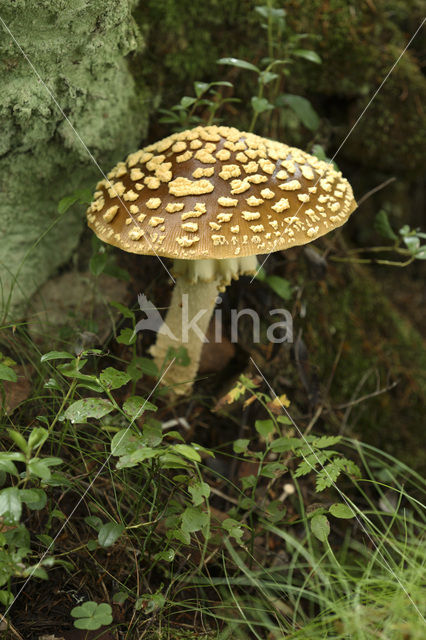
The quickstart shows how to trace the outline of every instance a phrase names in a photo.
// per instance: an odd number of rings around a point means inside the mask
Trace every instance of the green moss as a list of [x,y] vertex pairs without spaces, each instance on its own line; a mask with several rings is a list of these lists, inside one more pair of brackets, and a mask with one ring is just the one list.
[[[148,92],[141,84],[137,90],[124,57],[141,45],[141,40],[131,16],[134,1],[98,0],[88,3],[84,0],[77,0],[71,3],[60,0],[37,2],[33,0],[22,0],[2,8],[2,17],[42,78],[41,83],[10,35],[3,32],[0,44],[0,72],[2,79],[2,91],[0,97],[0,127],[2,131],[0,146],[0,217],[1,227],[0,256],[3,309],[15,276],[19,273],[19,278],[13,289],[12,312],[21,311],[28,296],[69,256],[76,245],[84,222],[83,210],[73,210],[60,219],[40,243],[40,237],[55,220],[57,204],[60,198],[79,188],[92,185],[103,176],[89,155],[85,145],[105,172],[118,159],[139,144],[146,128],[147,114],[137,105],[140,97]],[[72,124],[72,128],[42,83],[46,83]]]
[[305,329],[305,338],[320,379],[325,387],[331,373],[336,356],[341,347],[341,353],[331,385],[329,402],[334,409],[327,417],[339,430],[346,421],[345,413],[347,409],[339,406],[350,403],[397,382],[396,386],[384,393],[354,404],[347,420],[345,435],[355,434],[362,439],[392,454],[417,468],[424,464],[425,452],[423,423],[424,399],[426,392],[426,351],[423,339],[412,326],[392,305],[375,280],[364,271],[350,269],[346,264],[343,268],[332,269],[327,279],[327,288],[310,283],[307,289],[310,310]]

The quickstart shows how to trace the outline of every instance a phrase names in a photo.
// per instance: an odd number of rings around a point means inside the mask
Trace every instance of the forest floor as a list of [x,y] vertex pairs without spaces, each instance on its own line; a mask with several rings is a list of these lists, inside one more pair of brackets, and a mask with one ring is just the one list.
[[[42,494],[22,494],[23,510],[19,524],[3,523],[2,535],[10,536],[10,577],[3,581],[3,604],[8,608],[7,592],[17,598],[3,627],[5,639],[52,640],[159,638],[383,638],[421,640],[424,629],[421,579],[425,556],[420,544],[424,534],[424,482],[420,474],[425,451],[422,422],[425,387],[424,288],[406,271],[396,279],[393,273],[323,261],[297,249],[270,257],[265,272],[282,279],[281,296],[266,282],[241,278],[222,295],[223,342],[205,345],[197,384],[189,397],[176,397],[160,384],[147,355],[156,335],[146,332],[129,341],[133,323],[142,317],[135,301],[142,292],[162,310],[167,309],[172,285],[156,260],[110,251],[105,272],[96,276],[87,269],[91,256],[97,251],[87,234],[74,261],[36,295],[26,324],[4,329],[1,344],[2,360],[17,372],[17,382],[6,382],[3,404],[5,426],[28,441],[26,446],[12,433],[4,448],[26,454],[12,459],[28,467],[16,486]],[[294,319],[294,342],[272,345],[264,338],[271,308],[288,308]],[[230,309],[253,308],[261,319],[261,342],[254,345],[251,321],[242,319],[237,344],[230,342],[229,323]],[[46,440],[29,447],[33,429],[46,430]],[[75,611],[87,602],[108,605],[106,610]],[[37,561],[45,573],[26,581]],[[30,461],[48,456],[48,472]],[[145,412],[132,413],[132,407],[148,400]],[[71,356],[50,355],[40,362],[42,354],[67,351]],[[124,444],[117,443],[117,436],[126,432]],[[3,462],[5,473],[14,471]]]

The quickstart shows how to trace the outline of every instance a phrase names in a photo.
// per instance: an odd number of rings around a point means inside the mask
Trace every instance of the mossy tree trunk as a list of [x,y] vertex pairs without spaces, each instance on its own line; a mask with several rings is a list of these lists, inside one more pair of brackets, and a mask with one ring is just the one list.
[[[146,117],[141,106],[146,92],[136,87],[125,58],[131,52],[142,48],[142,40],[132,18],[133,0],[72,0],[21,0],[11,3],[7,0],[0,0],[0,14],[11,33],[0,22],[0,131],[0,313],[4,316],[7,298],[12,290],[9,316],[15,318],[25,309],[25,301],[56,268],[70,257],[79,240],[84,221],[81,209],[74,208],[59,218],[57,214],[57,201],[79,188],[91,187],[102,177],[83,145],[52,99],[43,83],[47,85],[76,130],[105,173],[115,161],[139,144],[146,128]],[[41,82],[13,39],[18,42],[41,77]],[[43,234],[54,222],[53,228],[40,240]]]

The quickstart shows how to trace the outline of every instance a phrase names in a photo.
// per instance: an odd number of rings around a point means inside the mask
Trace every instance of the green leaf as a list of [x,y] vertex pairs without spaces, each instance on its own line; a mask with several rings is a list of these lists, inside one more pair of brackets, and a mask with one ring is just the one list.
[[129,374],[111,367],[108,367],[102,371],[99,377],[101,382],[103,386],[110,390],[117,389],[127,384],[131,380],[131,376]]
[[278,453],[290,451],[295,450],[301,447],[304,443],[300,438],[292,437],[280,437],[273,441],[270,446],[273,451]]
[[144,373],[151,377],[158,377],[159,373],[158,368],[156,364],[152,359],[140,356],[136,356],[127,367],[127,371],[131,376],[134,380],[136,375],[140,377],[139,372]]
[[180,101],[180,105],[185,109],[186,109],[191,106],[196,102],[196,98],[187,96],[183,96]]
[[413,235],[408,235],[410,236],[405,236],[403,239],[404,243],[412,254],[416,253],[420,247],[420,240],[417,236]]
[[174,359],[176,365],[181,366],[187,366],[190,364],[190,360],[187,349],[182,345],[177,348],[177,349],[173,347],[169,347],[166,356],[166,362],[169,362]]
[[75,607],[71,610],[71,616],[75,618],[74,626],[79,629],[92,630],[96,630],[103,626],[111,624],[113,620],[112,613],[112,609],[110,605],[106,603],[99,604],[93,601],[87,601],[83,605]]
[[415,258],[418,259],[422,260],[426,260],[426,246],[422,246],[419,251],[415,254]]
[[127,428],[119,431],[115,434],[111,442],[111,454],[115,456],[127,455],[131,453],[141,446],[141,437],[135,435],[131,429]]
[[160,451],[146,446],[141,446],[128,455],[121,456],[116,466],[117,469],[128,468],[134,467],[139,463],[151,458],[156,457],[160,455]]
[[19,522],[21,516],[22,510],[22,505],[20,497],[20,491],[15,487],[8,487],[0,491],[0,515],[4,516],[14,522]]
[[254,112],[258,114],[274,109],[274,105],[269,102],[266,98],[260,98],[254,95],[251,99],[251,105]]
[[41,447],[47,439],[49,435],[48,431],[42,427],[33,428],[29,437],[28,442],[29,449],[31,450],[35,448]]
[[99,419],[111,412],[114,408],[112,404],[109,400],[101,398],[84,398],[73,403],[68,407],[64,414],[65,418],[70,420],[73,423],[80,423],[84,422],[89,418],[95,418]]
[[3,380],[13,382],[17,382],[17,376],[14,370],[11,368],[5,365],[0,363],[0,380]]
[[58,204],[58,213],[62,214],[66,212],[72,205],[76,203],[83,204],[90,204],[92,199],[92,195],[91,190],[87,189],[79,189],[72,194],[61,199]]
[[274,275],[270,275],[266,277],[266,282],[271,289],[284,300],[289,300],[292,296],[292,289],[291,285],[289,281],[279,276]]
[[31,474],[36,476],[44,480],[50,480],[51,474],[48,464],[46,464],[46,461],[38,458],[32,458],[28,463],[28,470]]
[[133,344],[136,340],[137,336],[132,329],[128,328],[124,328],[126,329],[121,330],[120,334],[117,337],[117,342],[122,344],[129,345]]
[[24,437],[17,431],[10,429],[8,429],[8,433],[10,437],[17,446],[26,454],[28,451],[28,445]]
[[198,98],[209,89],[210,85],[210,84],[203,82],[195,81],[194,83],[194,87],[195,93],[197,97]]
[[345,519],[349,519],[355,517],[355,514],[351,507],[346,504],[342,503],[336,503],[331,505],[329,509],[330,514],[337,518]]
[[216,61],[219,65],[220,64],[230,65],[235,67],[253,71],[260,74],[260,69],[253,64],[244,60],[232,57],[225,57],[227,58],[222,58]]
[[246,451],[251,440],[247,439],[238,439],[233,442],[233,449],[235,453],[242,453]]
[[135,314],[129,308],[122,304],[118,302],[114,301],[110,301],[110,305],[117,309],[123,316],[124,317],[129,319],[133,319],[135,318]]
[[167,550],[156,553],[154,557],[157,560],[162,560],[166,562],[171,562],[174,560],[175,556],[175,551],[172,549],[167,549]]
[[134,420],[142,416],[145,411],[157,411],[157,406],[140,396],[130,396],[124,403],[122,408],[125,413]]
[[269,18],[272,20],[276,20],[280,18],[284,18],[286,15],[286,11],[281,8],[275,8],[271,6],[263,5],[265,6],[257,6],[253,9],[261,16],[266,20]]
[[317,64],[321,64],[323,62],[322,61],[319,55],[315,52],[311,50],[300,49],[292,50],[292,54],[305,59],[309,61],[313,62]]
[[279,75],[275,73],[268,71],[262,71],[259,75],[258,79],[259,83],[264,85],[268,84],[274,80],[279,77]]
[[341,441],[342,437],[343,436],[322,436],[322,437],[315,439],[311,442],[311,445],[316,448],[324,448],[336,445],[337,444]]
[[162,426],[161,422],[157,421],[152,418],[148,418],[145,422],[143,426],[143,430],[141,440],[144,445],[154,447],[158,446],[163,440],[163,435]]
[[194,506],[198,506],[204,502],[204,499],[208,499],[210,495],[210,487],[205,481],[199,481],[201,482],[196,482],[188,487],[188,490],[191,495],[193,504]]
[[330,530],[330,525],[328,520],[326,516],[322,515],[317,515],[312,518],[311,523],[311,528],[312,532],[321,542],[325,542],[329,536]]
[[117,523],[111,522],[102,525],[98,532],[98,541],[100,545],[105,548],[112,546],[117,540],[123,532],[125,528],[123,525]]
[[186,533],[192,533],[200,530],[209,523],[209,514],[197,507],[187,507],[184,511],[182,515],[182,521],[181,526],[182,530]]
[[386,211],[382,209],[376,214],[374,222],[374,227],[377,232],[382,236],[391,240],[397,241],[398,237],[392,228],[387,215]]
[[150,614],[161,609],[164,605],[166,601],[164,596],[160,593],[153,594],[145,594],[136,600],[135,606],[135,610],[139,610],[143,608],[145,615]]
[[320,123],[320,119],[318,115],[311,105],[310,101],[303,97],[298,95],[288,94],[282,94],[276,101],[279,106],[286,105],[291,108],[298,117],[304,126],[313,132],[318,129]]
[[256,420],[255,423],[255,428],[256,430],[261,436],[265,438],[271,434],[275,431],[275,426],[273,420],[269,419],[265,420]]
[[201,457],[199,454],[192,446],[184,444],[176,444],[172,446],[172,451],[192,461],[201,462]]
[[241,541],[243,534],[243,530],[240,523],[236,520],[231,518],[226,518],[222,523],[222,527],[227,533],[228,531],[229,536],[234,537],[238,542],[242,542]]
[[102,527],[102,523],[101,519],[97,516],[91,515],[92,516],[87,516],[84,518],[84,522],[89,526],[93,527],[97,532]]
[[98,252],[90,258],[89,265],[90,272],[95,276],[99,276],[104,270],[108,260],[108,254],[105,252]]
[[0,459],[0,471],[4,473],[8,473],[12,475],[18,476],[19,474],[17,469],[13,461],[9,459]]
[[27,505],[29,509],[34,510],[39,510],[44,508],[47,502],[47,495],[43,489],[20,489],[20,495],[21,501]]

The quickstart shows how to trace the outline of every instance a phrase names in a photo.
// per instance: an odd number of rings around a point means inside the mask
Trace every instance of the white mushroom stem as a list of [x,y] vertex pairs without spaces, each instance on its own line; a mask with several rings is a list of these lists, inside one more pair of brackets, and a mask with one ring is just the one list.
[[182,346],[186,349],[190,364],[184,366],[174,361],[161,381],[173,388],[174,393],[182,395],[190,392],[198,370],[203,344],[207,341],[206,334],[219,292],[223,291],[232,278],[237,279],[240,275],[256,273],[257,265],[256,255],[242,258],[195,260],[175,260],[174,271],[176,282],[169,308],[165,320],[158,333],[156,344],[151,347],[151,353],[160,371],[164,370],[169,362],[170,348],[177,350]]

